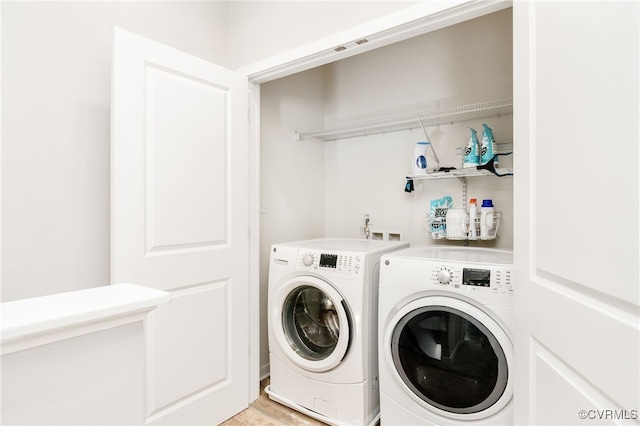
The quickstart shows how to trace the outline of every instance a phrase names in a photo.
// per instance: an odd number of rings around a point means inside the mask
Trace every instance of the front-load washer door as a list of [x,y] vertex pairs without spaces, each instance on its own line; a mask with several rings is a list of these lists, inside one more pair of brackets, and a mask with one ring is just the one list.
[[312,372],[322,372],[330,370],[339,365],[348,352],[350,345],[352,320],[346,303],[338,291],[327,282],[312,276],[303,276],[291,279],[278,286],[274,299],[271,301],[273,332],[279,346],[289,359],[299,367]]
[[512,378],[510,372],[513,349],[512,342],[499,324],[481,309],[462,300],[448,297],[432,296],[416,300],[408,304],[395,314],[385,333],[384,343],[386,347],[385,357],[399,384],[422,406],[446,418],[470,420],[488,417],[503,409],[510,401],[512,396]]

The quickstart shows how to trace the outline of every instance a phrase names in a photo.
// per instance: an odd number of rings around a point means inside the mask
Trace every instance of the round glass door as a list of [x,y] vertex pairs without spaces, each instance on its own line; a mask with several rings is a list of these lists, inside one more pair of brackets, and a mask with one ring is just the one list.
[[327,371],[340,363],[349,350],[351,320],[346,304],[338,292],[327,283],[314,277],[292,280],[280,289],[277,303],[280,308],[274,311],[275,333],[280,345],[291,360],[301,367],[310,371]]
[[334,301],[324,291],[312,286],[301,286],[292,291],[285,300],[283,308],[283,325],[285,334],[292,349],[305,359],[315,361],[326,359],[335,349],[339,341],[341,325]]
[[512,352],[511,342],[496,322],[478,308],[456,300],[464,310],[453,307],[451,303],[432,304],[432,299],[427,305],[424,300],[421,305],[405,311],[397,319],[390,341],[391,356],[395,369],[401,380],[426,407],[446,416],[461,418],[479,418],[489,416],[508,403],[511,398],[510,378],[508,369]]

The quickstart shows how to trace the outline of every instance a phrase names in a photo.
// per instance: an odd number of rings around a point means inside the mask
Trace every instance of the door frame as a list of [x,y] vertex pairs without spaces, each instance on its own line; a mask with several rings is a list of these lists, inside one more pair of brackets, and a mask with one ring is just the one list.
[[249,187],[249,233],[250,255],[249,263],[250,295],[249,305],[250,319],[250,369],[249,373],[250,387],[250,403],[260,396],[260,319],[259,315],[260,297],[260,255],[259,251],[260,221],[260,84],[291,75],[430,32],[511,7],[512,0],[449,0],[434,2],[425,2],[403,9],[379,19],[360,25],[241,68],[236,71],[247,76],[249,83],[249,158],[250,165]]

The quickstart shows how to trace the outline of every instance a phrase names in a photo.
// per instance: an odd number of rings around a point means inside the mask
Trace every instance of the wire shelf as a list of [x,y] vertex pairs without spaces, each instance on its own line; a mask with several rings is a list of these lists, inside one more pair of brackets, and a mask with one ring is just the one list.
[[463,240],[493,240],[497,238],[498,232],[502,217],[502,212],[494,212],[486,222],[486,228],[482,226],[482,218],[479,212],[474,218],[472,225],[468,216],[461,222],[457,221],[453,223],[448,222],[444,217],[437,217],[431,214],[427,215],[427,220],[424,226],[425,230],[429,233],[432,239]]
[[311,138],[328,141],[370,135],[434,126],[444,124],[451,124],[488,118],[509,115],[513,113],[513,103],[511,98],[503,99],[430,111],[407,114],[374,120],[360,122],[312,132],[295,132],[296,140],[302,140]]
[[409,179],[416,180],[431,180],[436,179],[459,178],[486,176],[508,176],[513,175],[513,168],[496,168],[495,173],[489,170],[473,167],[473,168],[454,169],[446,171],[440,171],[429,173],[425,175],[412,175],[406,177]]

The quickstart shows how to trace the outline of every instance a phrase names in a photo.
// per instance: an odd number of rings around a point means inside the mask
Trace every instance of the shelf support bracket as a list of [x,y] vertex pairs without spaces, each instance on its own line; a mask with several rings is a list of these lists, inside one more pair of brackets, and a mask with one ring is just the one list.
[[426,138],[426,142],[428,142],[434,157],[436,161],[437,165],[436,169],[440,167],[440,161],[438,157],[434,147],[433,144],[430,139],[427,131],[422,121],[419,116],[415,116],[422,129],[424,133]]
[[462,208],[466,209],[467,205],[467,178],[465,177],[457,177],[457,178],[461,183]]
[[467,201],[467,177],[463,178],[462,193],[462,208],[466,209],[464,210],[466,211],[468,199]]

